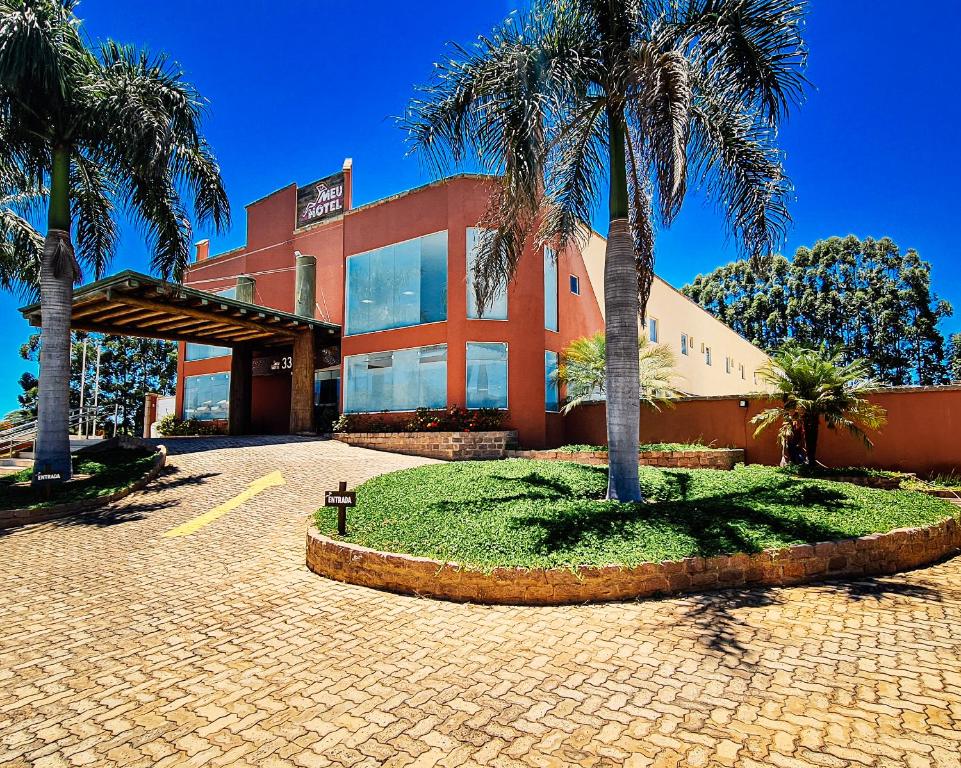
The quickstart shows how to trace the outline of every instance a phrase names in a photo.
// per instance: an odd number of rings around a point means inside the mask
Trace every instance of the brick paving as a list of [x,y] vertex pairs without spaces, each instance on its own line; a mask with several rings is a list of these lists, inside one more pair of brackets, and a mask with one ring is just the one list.
[[[56,766],[570,766],[961,766],[961,558],[904,576],[806,588],[738,591],[654,602],[563,608],[490,608],[425,601],[329,582],[304,568],[304,517],[339,479],[355,484],[374,474],[424,462],[419,459],[371,452],[330,441],[170,440],[173,467],[152,490],[125,500],[97,515],[0,534],[0,766]],[[163,532],[215,507],[278,468],[288,480],[186,538],[162,538]]]

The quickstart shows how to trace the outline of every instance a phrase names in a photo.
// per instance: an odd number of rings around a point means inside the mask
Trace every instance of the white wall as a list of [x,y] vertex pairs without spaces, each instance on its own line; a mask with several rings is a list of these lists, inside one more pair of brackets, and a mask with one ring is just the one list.
[[[657,320],[658,330],[658,343],[670,347],[677,361],[678,388],[692,395],[707,396],[744,394],[762,389],[755,381],[754,372],[769,358],[764,352],[746,340],[659,277],[654,278],[646,315]],[[606,239],[596,233],[591,233],[590,239],[583,251],[583,258],[603,316],[604,310],[604,294],[603,273]],[[689,341],[688,355],[681,355],[681,334],[687,334]],[[712,364],[707,366],[705,351],[709,347],[712,353]],[[726,370],[725,358],[731,358],[730,372]],[[744,369],[743,379],[740,370],[742,365]]]

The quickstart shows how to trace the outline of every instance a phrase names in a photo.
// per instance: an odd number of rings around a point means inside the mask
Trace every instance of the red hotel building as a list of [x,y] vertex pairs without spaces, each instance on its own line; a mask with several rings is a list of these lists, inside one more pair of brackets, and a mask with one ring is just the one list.
[[[343,412],[411,411],[418,407],[505,407],[523,445],[538,448],[562,440],[557,388],[550,378],[560,352],[570,341],[603,328],[603,317],[581,254],[574,247],[558,256],[532,248],[521,259],[515,280],[480,318],[470,289],[469,258],[489,196],[489,178],[463,174],[352,209],[351,204],[351,168],[348,160],[342,173],[303,188],[291,185],[247,206],[247,241],[242,248],[211,257],[207,241],[197,244],[197,259],[183,280],[186,286],[325,321],[342,327],[340,359],[319,360],[316,367],[315,406],[335,405]],[[229,394],[230,349],[180,343],[176,411],[185,418],[226,419]],[[290,357],[282,353],[254,359],[249,430],[255,433],[288,432],[291,397]]]

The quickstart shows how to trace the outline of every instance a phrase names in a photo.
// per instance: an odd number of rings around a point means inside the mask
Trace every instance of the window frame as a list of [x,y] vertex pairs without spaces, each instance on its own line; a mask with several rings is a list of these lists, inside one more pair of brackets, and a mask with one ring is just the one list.
[[580,286],[580,277],[571,273],[569,276],[569,286],[571,295],[579,296],[581,295]]
[[547,398],[548,374],[547,375],[548,355],[554,355],[554,371],[559,370],[560,360],[560,354],[551,350],[545,349],[545,413],[561,413],[560,381],[555,379],[553,385],[556,392],[556,408],[552,409],[548,407]]
[[683,356],[690,356],[690,338],[688,334],[682,332],[680,335],[680,351]]
[[[192,419],[204,422],[229,421],[230,411],[230,387],[231,373],[228,371],[218,371],[218,372],[195,374],[183,377],[183,394],[180,412],[180,417],[184,420]],[[195,415],[187,416],[188,388],[188,381],[200,379],[217,377],[219,376],[226,377],[226,393],[227,397],[225,399],[227,403],[226,416],[206,419],[204,418],[199,418]]]
[[[560,272],[559,268],[560,254],[548,246],[544,246],[542,255],[544,272],[544,330],[548,332],[559,333],[560,324],[559,319],[559,307],[560,301],[559,278]],[[548,323],[548,306],[547,297],[548,293],[547,276],[548,263],[552,264],[554,277],[553,286],[553,314],[552,318],[554,327],[550,327]],[[553,254],[552,258],[547,254]]]
[[485,228],[479,227],[467,227],[465,230],[465,273],[466,277],[465,310],[467,320],[475,320],[495,322],[507,322],[510,318],[510,309],[509,286],[505,286],[504,291],[504,317],[473,316],[470,314],[471,310],[471,296],[473,288],[471,278],[472,268],[470,243],[469,238],[472,230],[479,231],[484,231]]
[[448,388],[449,380],[449,370],[446,369],[449,363],[449,344],[445,342],[441,344],[431,344],[384,350],[380,350],[343,356],[342,361],[342,374],[340,378],[341,398],[341,409],[344,414],[399,413],[415,413],[419,408],[391,410],[379,409],[375,411],[350,411],[347,407],[347,398],[350,375],[349,365],[347,361],[351,358],[362,357],[369,357],[373,355],[393,354],[399,352],[418,350],[434,347],[444,347],[446,356],[445,363],[445,405],[436,407],[430,406],[419,406],[435,410],[439,410],[447,407],[450,400]]

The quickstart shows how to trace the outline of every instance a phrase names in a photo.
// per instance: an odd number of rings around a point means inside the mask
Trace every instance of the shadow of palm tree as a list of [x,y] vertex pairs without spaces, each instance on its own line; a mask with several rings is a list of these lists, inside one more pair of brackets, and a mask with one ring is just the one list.
[[111,506],[72,515],[54,521],[57,526],[64,527],[87,526],[106,528],[120,524],[139,521],[145,519],[148,514],[159,510],[166,509],[174,505],[172,502],[156,502],[154,503],[141,503]]
[[154,493],[180,487],[201,485],[211,478],[219,477],[222,473],[214,472],[199,473],[175,477],[182,472],[176,467],[168,466],[161,472],[156,480],[144,489],[143,493]]

